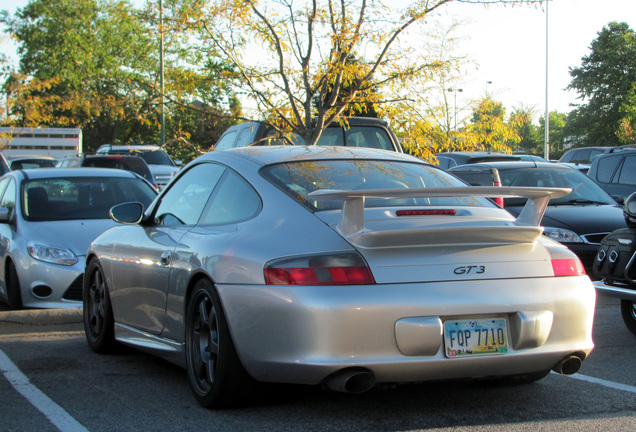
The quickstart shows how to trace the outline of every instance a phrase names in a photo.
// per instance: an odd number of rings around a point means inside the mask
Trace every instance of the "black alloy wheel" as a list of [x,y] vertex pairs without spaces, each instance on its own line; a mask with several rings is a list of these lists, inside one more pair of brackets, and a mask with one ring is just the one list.
[[254,382],[242,365],[236,352],[222,306],[218,295],[212,283],[206,279],[201,279],[195,285],[188,301],[186,321],[186,361],[191,387],[196,398],[201,405],[207,408],[225,408],[241,404],[247,401],[249,395]]
[[636,335],[636,303],[629,300],[621,300],[621,312],[623,320],[626,326],[630,332]]
[[106,353],[111,352],[116,345],[114,334],[114,319],[108,291],[102,268],[97,260],[93,258],[88,265],[85,273],[83,291],[83,315],[85,334],[89,345],[92,350],[99,353]]

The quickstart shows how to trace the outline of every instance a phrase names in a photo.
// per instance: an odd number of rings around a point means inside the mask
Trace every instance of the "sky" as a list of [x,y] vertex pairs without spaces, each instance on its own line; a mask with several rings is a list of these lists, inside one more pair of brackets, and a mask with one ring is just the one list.
[[[475,66],[464,80],[455,86],[463,91],[457,93],[457,106],[460,111],[466,108],[472,100],[481,98],[487,93],[503,104],[509,114],[516,107],[534,108],[541,117],[548,107],[549,111],[569,112],[574,104],[579,103],[576,92],[569,92],[565,90],[571,80],[568,68],[581,66],[581,59],[590,53],[590,46],[604,26],[613,21],[625,22],[636,31],[636,0],[550,0],[547,7],[516,6],[489,6],[461,3],[449,3],[439,12],[462,21],[458,36],[463,36],[460,51],[474,62]],[[3,0],[0,9],[7,9],[12,14],[20,7],[25,6],[29,0]],[[0,51],[14,56],[16,46],[3,37],[0,43]]]

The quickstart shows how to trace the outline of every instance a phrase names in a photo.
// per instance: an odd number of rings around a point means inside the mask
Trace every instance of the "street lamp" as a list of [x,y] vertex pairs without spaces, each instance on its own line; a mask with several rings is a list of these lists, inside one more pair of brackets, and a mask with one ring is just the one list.
[[488,96],[488,85],[493,83],[491,82],[493,81],[488,80],[490,81],[486,81],[486,86],[485,91],[487,98]]
[[454,93],[454,113],[455,111],[454,118],[454,123],[455,123],[454,127],[455,133],[457,130],[457,93],[459,92],[463,92],[463,89],[459,88],[460,89],[449,88],[446,90],[450,93]]
[[161,101],[160,124],[160,146],[163,147],[165,143],[165,99],[164,76],[164,46],[163,23],[163,0],[160,0],[159,4],[160,20],[160,81]]

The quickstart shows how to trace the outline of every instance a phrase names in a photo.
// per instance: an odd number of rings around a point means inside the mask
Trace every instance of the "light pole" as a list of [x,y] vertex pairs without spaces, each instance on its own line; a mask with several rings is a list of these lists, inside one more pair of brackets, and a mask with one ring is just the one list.
[[488,97],[488,85],[493,83],[491,82],[493,81],[488,80],[487,82],[486,80],[486,85],[485,89],[486,97]]
[[452,88],[448,88],[447,91],[450,93],[454,93],[454,131],[457,132],[457,93],[459,92],[463,92],[463,89],[459,88],[459,89]]
[[550,153],[549,130],[549,119],[548,96],[548,57],[549,49],[548,38],[548,6],[549,2],[546,0],[546,10],[545,8],[546,16],[546,60],[545,83],[545,119],[544,124],[545,128],[544,139],[544,157],[546,160],[550,160]]
[[160,146],[163,147],[165,143],[165,107],[164,84],[164,48],[163,25],[163,0],[160,0],[159,4],[160,14],[160,80],[161,102],[160,125],[161,126],[160,133]]

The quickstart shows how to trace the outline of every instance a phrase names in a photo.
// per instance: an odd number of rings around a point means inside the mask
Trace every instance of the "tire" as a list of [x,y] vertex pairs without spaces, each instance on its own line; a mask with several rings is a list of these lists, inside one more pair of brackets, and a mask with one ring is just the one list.
[[187,304],[186,329],[186,364],[191,387],[195,397],[201,406],[208,408],[227,408],[244,404],[253,393],[255,382],[242,366],[235,349],[224,312],[218,295],[210,280],[203,279],[198,281],[194,287]]
[[629,300],[621,300],[621,314],[624,322],[628,330],[632,333],[636,335],[636,303]]
[[106,353],[113,352],[117,345],[114,335],[114,319],[109,295],[103,271],[98,261],[94,259],[90,261],[85,274],[83,288],[83,316],[85,333],[87,341],[91,349],[98,353]]
[[12,263],[13,262],[9,263],[6,275],[7,301],[9,308],[13,310],[19,310],[23,308],[22,298],[19,280],[14,264]]

